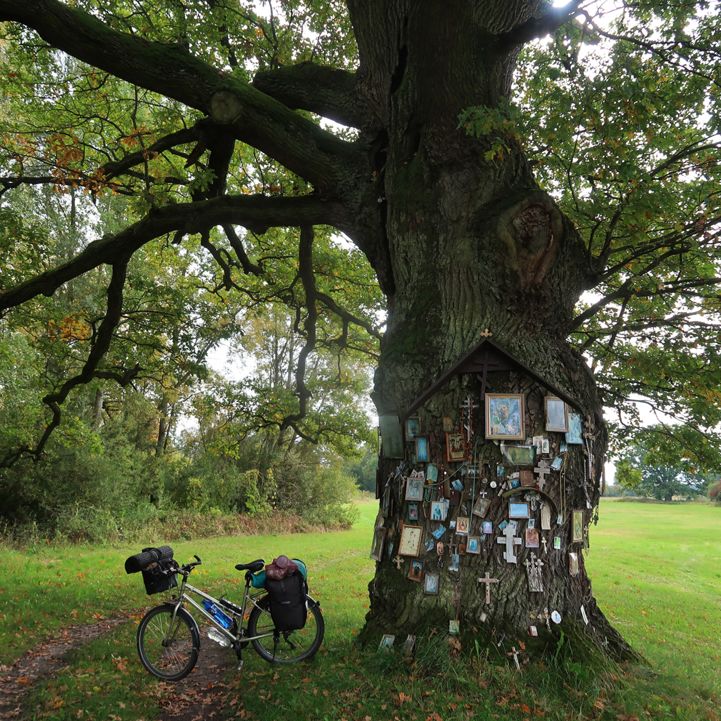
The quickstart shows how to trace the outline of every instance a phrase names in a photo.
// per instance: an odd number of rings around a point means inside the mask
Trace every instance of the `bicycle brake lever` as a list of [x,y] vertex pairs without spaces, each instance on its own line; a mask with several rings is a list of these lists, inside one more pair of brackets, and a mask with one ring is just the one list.
[[202,562],[199,556],[195,555],[194,556],[194,557],[198,565],[201,565],[202,563]]

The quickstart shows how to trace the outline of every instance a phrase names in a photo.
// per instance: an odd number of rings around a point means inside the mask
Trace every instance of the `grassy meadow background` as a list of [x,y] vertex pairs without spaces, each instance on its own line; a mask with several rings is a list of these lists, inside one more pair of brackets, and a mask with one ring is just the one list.
[[[501,654],[492,658],[468,648],[461,662],[450,662],[444,633],[420,642],[416,662],[408,665],[397,653],[379,654],[373,649],[361,651],[354,642],[367,608],[367,586],[374,572],[368,555],[376,502],[359,503],[359,521],[348,531],[280,536],[221,537],[173,543],[178,560],[188,559],[196,552],[204,562],[194,573],[194,583],[219,594],[240,595],[242,577],[232,568],[235,563],[284,553],[305,559],[309,564],[311,593],[321,601],[327,627],[325,644],[314,662],[291,668],[274,669],[249,650],[243,674],[236,673],[231,651],[218,675],[226,698],[216,717],[262,719],[276,718],[447,721],[457,719],[594,719],[614,721],[668,720],[719,721],[721,713],[721,508],[699,503],[674,505],[603,501],[599,526],[592,528],[588,567],[600,606],[629,641],[649,660],[649,666],[609,667],[601,672],[578,663],[553,666],[535,662],[518,674]],[[135,654],[134,635],[138,619],[159,597],[146,597],[139,575],[125,576],[122,562],[140,547],[96,547],[42,546],[21,550],[3,547],[0,589],[0,664],[9,664],[40,641],[57,636],[68,625],[130,613],[130,621],[69,655],[66,670],[32,687],[26,705],[27,719],[153,720],[161,716],[160,706],[183,704],[184,686],[159,683],[144,672]],[[163,538],[147,539],[158,546]]]

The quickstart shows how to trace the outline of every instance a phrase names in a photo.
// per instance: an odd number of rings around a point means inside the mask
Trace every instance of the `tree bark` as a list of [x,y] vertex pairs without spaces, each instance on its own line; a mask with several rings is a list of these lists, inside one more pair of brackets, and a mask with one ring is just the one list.
[[[462,355],[482,340],[484,331],[535,372],[572,397],[593,426],[593,477],[586,478],[583,446],[570,446],[563,463],[564,489],[558,472],[553,474],[546,490],[555,501],[552,531],[542,531],[549,550],[518,548],[518,564],[505,562],[497,525],[508,518],[508,499],[489,488],[494,534],[483,536],[474,517],[470,533],[482,536],[481,554],[461,556],[460,572],[449,571],[448,546],[462,544],[464,537],[445,533],[445,554],[440,560],[435,550],[420,553],[427,572],[440,573],[440,594],[425,596],[422,585],[407,578],[409,559],[398,569],[387,552],[391,543],[396,554],[407,509],[403,494],[403,476],[426,465],[413,463],[413,444],[405,444],[405,473],[396,473],[400,461],[380,457],[381,483],[390,478],[391,508],[383,523],[387,531],[386,550],[369,587],[371,603],[363,638],[377,642],[380,633],[421,633],[431,627],[446,631],[449,619],[460,619],[462,632],[490,641],[525,642],[529,650],[546,648],[565,634],[586,638],[615,658],[632,655],[630,648],[608,623],[594,601],[582,557],[582,544],[571,545],[571,513],[582,509],[586,527],[598,502],[606,435],[594,382],[582,358],[565,342],[574,306],[592,271],[578,235],[549,196],[537,186],[517,138],[497,129],[475,138],[459,126],[459,112],[474,105],[497,110],[508,97],[516,52],[496,36],[529,19],[535,6],[525,1],[483,4],[432,1],[421,3],[349,2],[361,57],[360,86],[382,127],[374,141],[383,147],[381,174],[383,228],[389,285],[387,329],[375,378],[374,398],[379,414],[403,415],[415,398]],[[452,380],[418,411],[422,431],[430,440],[431,460],[449,476],[461,466],[445,460],[443,418],[460,428],[460,403],[469,392],[477,404],[481,397],[480,380],[474,376]],[[563,435],[544,431],[543,387],[520,374],[495,372],[487,378],[489,392],[523,392],[527,401],[526,436],[548,435],[557,452]],[[477,482],[465,479],[464,497],[453,502],[448,517],[471,516],[472,490],[481,491],[481,476],[490,483],[503,461],[498,443],[483,439],[483,408],[475,412]],[[543,562],[543,593],[530,593],[524,563],[533,551]],[[497,580],[490,605],[485,605],[485,590],[476,580],[487,572]],[[430,521],[428,501],[420,509],[425,541],[439,524]],[[537,619],[547,611],[559,611],[561,625]],[[569,572],[570,552],[580,557],[577,576]],[[553,550],[553,537],[561,537],[562,550]],[[539,637],[529,637],[529,625],[536,625]],[[518,535],[522,536],[527,522],[520,521]],[[444,494],[441,484],[430,497]]]

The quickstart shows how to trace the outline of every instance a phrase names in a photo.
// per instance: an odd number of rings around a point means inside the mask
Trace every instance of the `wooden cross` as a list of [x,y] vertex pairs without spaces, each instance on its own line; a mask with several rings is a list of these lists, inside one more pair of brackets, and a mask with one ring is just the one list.
[[485,584],[485,604],[490,606],[491,600],[491,584],[499,582],[499,579],[491,578],[489,572],[486,572],[484,577],[480,577],[477,579],[479,584]]
[[397,570],[400,571],[402,566],[404,562],[404,560],[401,556],[397,555],[393,560],[393,562],[396,566]]
[[464,411],[466,418],[466,423],[463,425],[466,432],[466,442],[470,444],[472,440],[473,432],[472,424],[473,418],[473,410],[478,408],[478,404],[473,403],[473,397],[469,394],[461,405],[462,412]]
[[546,475],[550,474],[551,470],[550,466],[547,460],[544,459],[540,461],[538,466],[534,468],[534,472],[536,472],[538,476],[537,484],[540,490],[543,490],[546,480]]
[[508,563],[517,563],[517,558],[514,553],[514,546],[523,544],[521,538],[515,536],[515,530],[512,525],[507,525],[503,531],[503,537],[497,537],[497,543],[506,545],[503,556]]

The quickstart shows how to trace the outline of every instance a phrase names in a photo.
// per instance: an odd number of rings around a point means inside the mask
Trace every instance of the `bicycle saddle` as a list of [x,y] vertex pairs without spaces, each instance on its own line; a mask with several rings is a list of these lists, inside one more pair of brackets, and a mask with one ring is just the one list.
[[240,571],[248,570],[252,572],[256,572],[262,570],[265,564],[263,559],[258,559],[246,564],[236,564],[235,568]]

